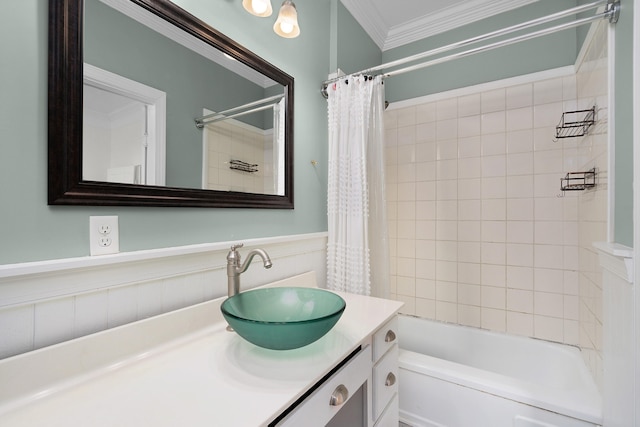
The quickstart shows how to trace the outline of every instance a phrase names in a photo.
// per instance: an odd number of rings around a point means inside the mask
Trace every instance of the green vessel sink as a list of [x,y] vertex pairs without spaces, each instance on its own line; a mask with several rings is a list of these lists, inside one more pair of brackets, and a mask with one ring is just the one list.
[[280,287],[255,289],[240,293],[224,301],[221,306],[222,314],[232,328],[244,339],[260,347],[277,350],[293,349],[305,346],[324,336],[338,321],[345,309],[346,303],[341,297],[331,292],[315,288]]

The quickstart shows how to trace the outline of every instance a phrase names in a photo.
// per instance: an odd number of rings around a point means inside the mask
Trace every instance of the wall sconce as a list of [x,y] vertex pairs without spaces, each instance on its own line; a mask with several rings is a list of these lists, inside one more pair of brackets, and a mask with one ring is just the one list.
[[281,6],[277,20],[273,27],[276,34],[285,38],[296,38],[300,33],[300,29],[298,24],[296,7],[292,0],[284,0]]
[[[284,38],[295,38],[300,34],[300,30],[297,18],[297,10],[295,4],[290,0],[284,0],[281,6],[278,17],[273,28],[275,33]],[[272,9],[271,0],[243,0],[242,4],[245,10],[255,16],[262,17],[269,17],[272,13]]]
[[242,4],[245,10],[253,15],[261,17],[266,17],[271,16],[273,10],[272,9],[271,0],[243,0]]

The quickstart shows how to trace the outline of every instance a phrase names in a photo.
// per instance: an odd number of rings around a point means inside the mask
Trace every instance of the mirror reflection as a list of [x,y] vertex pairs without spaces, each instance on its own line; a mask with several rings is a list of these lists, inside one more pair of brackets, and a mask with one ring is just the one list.
[[84,50],[82,180],[92,181],[279,195],[285,195],[285,97],[287,88],[207,44],[190,36],[158,17],[143,10],[127,0],[85,0],[84,23]]
[[154,89],[90,65],[84,63],[83,102],[83,156],[82,160],[83,180],[146,185],[165,185],[164,163],[166,114],[166,93]]
[[83,158],[83,179],[88,180],[135,184],[147,183],[143,179],[146,167],[147,132],[146,127],[147,119],[146,114],[147,106],[141,102],[90,86],[84,86]]

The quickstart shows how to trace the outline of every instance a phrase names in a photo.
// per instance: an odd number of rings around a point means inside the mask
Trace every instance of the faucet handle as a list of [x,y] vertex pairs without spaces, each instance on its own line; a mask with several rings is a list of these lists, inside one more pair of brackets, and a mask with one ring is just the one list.
[[228,264],[231,264],[240,265],[241,259],[239,252],[237,252],[237,249],[243,247],[243,243],[239,243],[231,246],[230,251],[227,255],[227,260]]

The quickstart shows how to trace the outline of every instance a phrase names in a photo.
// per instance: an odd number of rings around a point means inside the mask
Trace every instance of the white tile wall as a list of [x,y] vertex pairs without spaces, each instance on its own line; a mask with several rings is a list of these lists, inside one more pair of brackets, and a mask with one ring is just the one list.
[[[237,191],[272,194],[275,190],[274,185],[272,140],[274,136],[270,133],[238,121],[232,119],[208,125],[205,128],[207,139],[207,188],[216,190],[229,191]],[[257,164],[258,172],[246,172],[229,169],[229,162],[232,158],[252,164]]]
[[[463,95],[385,112],[387,152],[400,152],[400,141],[405,142],[401,150],[417,154],[387,157],[387,166],[394,171],[408,170],[417,172],[387,176],[389,189],[398,188],[397,200],[417,200],[415,204],[396,203],[396,194],[390,190],[388,207],[391,234],[392,280],[398,284],[393,296],[406,303],[403,311],[419,316],[583,346],[600,351],[601,307],[598,265],[595,253],[589,245],[601,234],[606,216],[606,185],[582,194],[572,192],[559,197],[560,178],[570,171],[593,165],[606,170],[606,126],[599,125],[594,136],[554,142],[554,131],[563,111],[595,102],[599,105],[599,120],[606,120],[606,74],[589,65],[589,77],[580,70],[577,75],[558,77]],[[400,136],[421,134],[415,141]],[[607,45],[596,37],[598,49]],[[400,175],[416,179],[400,181]],[[604,53],[593,53],[598,59]]]
[[578,257],[570,261],[577,266],[578,276],[571,277],[571,281],[568,285],[573,296],[565,302],[565,309],[569,310],[574,321],[569,325],[565,325],[565,329],[570,327],[572,333],[576,334],[585,359],[601,389],[603,383],[602,360],[603,301],[602,270],[598,262],[598,256],[591,243],[595,241],[607,241],[607,205],[608,173],[607,125],[608,104],[607,91],[607,25],[599,25],[576,76],[577,107],[581,109],[596,106],[596,123],[588,135],[576,144],[574,150],[577,155],[577,164],[583,171],[595,167],[598,173],[598,187],[578,199],[577,203],[573,208],[578,221],[577,226],[565,235],[565,239],[578,246]]

